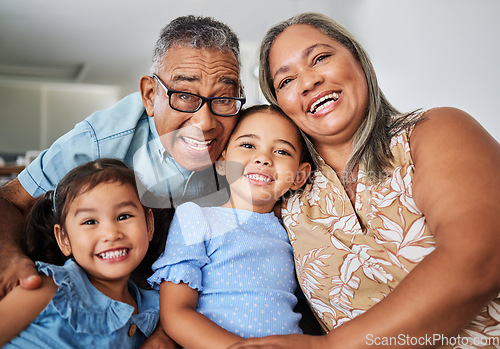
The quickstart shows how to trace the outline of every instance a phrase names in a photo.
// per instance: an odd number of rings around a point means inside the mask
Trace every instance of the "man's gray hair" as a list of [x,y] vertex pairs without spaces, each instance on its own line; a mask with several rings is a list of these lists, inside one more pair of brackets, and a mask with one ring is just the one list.
[[232,52],[237,60],[239,66],[241,66],[240,58],[239,43],[238,37],[227,25],[216,20],[210,17],[188,15],[179,17],[173,20],[163,28],[157,41],[154,51],[152,62],[151,73],[158,73],[163,62],[163,58],[171,46],[190,46],[197,49],[216,49],[225,52]]

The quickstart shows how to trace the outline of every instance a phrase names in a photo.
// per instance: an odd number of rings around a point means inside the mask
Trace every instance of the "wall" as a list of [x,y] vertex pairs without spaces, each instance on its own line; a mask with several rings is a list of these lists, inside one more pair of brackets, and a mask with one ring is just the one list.
[[500,13],[500,1],[492,0],[469,1],[465,0],[429,0],[413,1],[380,0],[376,1],[364,1],[352,25],[352,30],[370,54],[382,88],[392,103],[402,111],[440,106],[453,106],[465,110],[480,122],[496,139],[500,142],[500,118],[496,104],[499,92],[498,83],[500,79],[500,23],[497,18]]
[[[441,106],[452,106],[465,110],[480,122],[496,139],[500,142],[500,119],[496,102],[499,98],[500,64],[500,23],[497,18],[500,13],[500,1],[494,0],[471,1],[467,0],[376,0],[356,0],[348,2],[341,0],[331,0],[331,9],[320,11],[341,23],[361,42],[372,60],[381,88],[390,101],[402,112],[420,108],[424,109]],[[242,47],[244,69],[252,70],[258,62],[257,54],[259,42],[245,42]],[[250,103],[264,102],[258,95],[258,82],[250,73],[242,76]],[[315,6],[324,6],[323,2],[312,1],[305,7],[296,8],[295,12],[316,11]],[[290,17],[286,14],[281,19]]]
[[60,136],[73,128],[76,123],[82,120],[96,110],[107,108],[119,99],[120,88],[113,86],[76,84],[60,83],[48,83],[2,80],[0,86],[0,152],[13,153],[23,153],[29,150],[39,150],[44,149]]
[[[296,13],[307,11],[318,11],[330,16],[342,24],[358,38],[371,57],[382,89],[392,103],[402,111],[439,106],[454,106],[465,110],[477,119],[496,139],[500,141],[500,120],[496,105],[499,90],[497,84],[500,79],[500,26],[498,19],[500,12],[500,0],[404,0],[312,0],[306,2],[291,0],[288,7],[280,9],[265,7],[276,15],[272,22],[268,23],[265,16],[246,15],[244,22],[248,24],[250,30],[264,33],[269,26]],[[130,83],[131,87],[123,85],[118,96],[115,87],[96,85],[47,84],[24,82],[0,82],[0,151],[15,151],[46,147],[59,135],[67,131],[77,122],[96,110],[108,107],[124,93],[137,90],[138,81],[134,79]],[[242,77],[248,99],[247,106],[265,101],[260,94],[257,78],[254,74],[258,61],[258,42],[242,40],[241,45],[243,70]],[[213,9],[213,16],[224,19],[233,7],[227,5],[221,14],[220,9]],[[145,50],[148,58],[143,73],[147,73],[151,48]],[[178,7],[177,12],[187,11],[186,7]],[[251,8],[261,9],[256,1]],[[164,17],[153,22],[163,24]],[[156,27],[152,40],[157,36]],[[228,19],[227,23],[237,26]]]

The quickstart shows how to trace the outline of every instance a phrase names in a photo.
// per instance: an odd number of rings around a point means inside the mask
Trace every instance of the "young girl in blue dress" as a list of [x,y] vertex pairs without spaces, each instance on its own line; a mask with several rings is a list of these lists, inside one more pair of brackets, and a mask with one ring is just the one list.
[[299,326],[300,314],[294,312],[296,283],[292,249],[286,232],[272,211],[279,198],[289,190],[297,190],[307,181],[311,168],[305,157],[307,152],[298,129],[293,122],[276,107],[266,106],[255,106],[244,110],[216,167],[219,173],[226,176],[230,187],[230,200],[221,207],[201,207],[193,203],[187,203],[177,207],[168,235],[164,252],[153,265],[154,274],[149,278],[150,285],[160,290],[160,313],[162,326],[166,333],[181,346],[189,348],[224,348],[244,338],[280,334],[301,333]]
[[38,200],[30,213],[26,229],[27,252],[37,260],[36,265],[44,283],[39,289],[29,290],[17,287],[0,302],[0,346],[6,344],[5,348],[112,348],[138,348],[154,330],[159,320],[158,308],[159,302],[157,291],[143,290],[130,280],[130,275],[144,259],[153,235],[154,226],[152,212],[141,205],[137,191],[134,172],[118,160],[101,159],[80,166],[69,172],[57,186],[55,192],[48,192]]

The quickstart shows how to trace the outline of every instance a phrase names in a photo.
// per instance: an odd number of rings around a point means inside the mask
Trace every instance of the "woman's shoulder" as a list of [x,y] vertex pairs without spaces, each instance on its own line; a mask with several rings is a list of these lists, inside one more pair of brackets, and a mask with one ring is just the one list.
[[466,112],[460,109],[452,107],[440,107],[427,110],[424,114],[421,121],[417,123],[411,135],[410,140],[412,155],[417,162],[420,157],[427,156],[442,155],[465,151],[469,152],[473,151],[478,152],[491,151],[498,147],[498,144],[492,136],[483,128],[479,122]]
[[[437,132],[447,133],[450,130],[461,130],[475,132],[486,132],[479,122],[466,112],[460,109],[453,107],[438,107],[429,109],[422,113],[421,121],[416,124],[415,129],[417,137],[425,137],[429,132],[428,128]],[[469,129],[472,125],[473,129]]]

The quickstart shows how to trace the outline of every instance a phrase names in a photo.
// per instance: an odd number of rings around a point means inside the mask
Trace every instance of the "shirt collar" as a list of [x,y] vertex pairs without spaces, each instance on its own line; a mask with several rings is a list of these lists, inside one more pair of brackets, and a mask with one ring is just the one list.
[[187,170],[177,163],[173,157],[169,154],[162,144],[157,130],[155,126],[154,117],[148,117],[149,124],[150,130],[153,136],[153,142],[155,149],[158,153],[160,157],[162,163],[166,163],[171,162],[178,170],[183,176],[186,181],[191,175],[194,171]]
[[152,138],[156,150],[160,156],[162,162],[165,162],[166,157],[171,157],[166,150],[161,142],[159,135],[155,126],[154,117],[149,116],[148,119],[149,123],[149,127],[153,137]]

